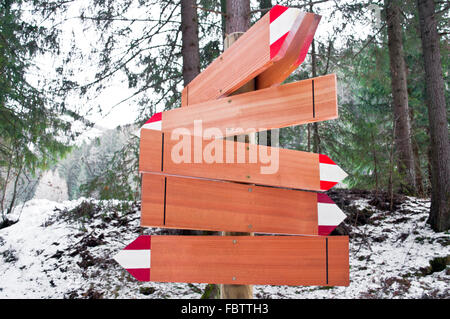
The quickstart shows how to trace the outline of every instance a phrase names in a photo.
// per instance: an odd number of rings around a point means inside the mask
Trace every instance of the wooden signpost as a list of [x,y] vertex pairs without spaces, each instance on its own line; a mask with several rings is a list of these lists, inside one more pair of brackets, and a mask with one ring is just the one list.
[[182,90],[182,106],[192,106],[198,103],[215,100],[221,97],[227,96],[238,89],[250,80],[256,77],[258,82],[257,87],[261,89],[281,84],[303,61],[311,43],[321,17],[315,14],[302,12],[298,9],[285,7],[276,5],[246,32],[228,49],[224,52]]
[[191,104],[185,108],[179,108],[156,114],[142,128],[156,129],[160,128],[165,133],[169,133],[175,130],[189,132],[193,135],[199,135],[194,129],[195,121],[201,122],[203,131],[213,128],[220,131],[223,136],[231,136],[248,133],[248,128],[253,132],[333,119],[338,118],[336,79],[335,74],[332,74],[311,79],[295,82],[275,87],[259,90],[219,99],[196,104]]
[[238,232],[247,232],[312,235],[327,235],[345,219],[345,215],[326,194],[300,191],[295,190],[207,180],[151,174],[143,174],[142,186],[141,226],[154,227],[219,231],[226,229]]
[[[140,164],[139,169],[141,173],[159,173],[167,175],[187,176],[210,179],[252,183],[264,185],[318,191],[326,191],[344,179],[347,175],[335,162],[325,155],[251,144],[219,139],[207,140],[186,135],[180,137],[181,142],[177,140],[171,140],[169,136],[158,131],[143,129],[141,133],[140,156]],[[215,154],[211,154],[212,147]]]
[[[326,155],[310,153],[233,141],[226,137],[338,118],[336,79],[334,74],[281,85],[290,73],[303,62],[321,17],[278,5],[273,8],[229,48],[183,89],[181,108],[155,114],[141,129],[139,169],[142,176],[142,197],[141,226],[250,233],[284,234],[284,236],[141,236],[113,257],[139,281],[210,283],[230,285],[251,285],[255,284],[349,286],[348,236],[327,236],[345,219],[345,215],[324,192],[346,178],[347,174]],[[237,90],[253,78],[257,91],[238,94]]]
[[300,285],[345,286],[349,285],[348,244],[348,236],[242,236],[144,236],[139,237],[118,254],[115,259],[139,281],[175,282],[241,284]]

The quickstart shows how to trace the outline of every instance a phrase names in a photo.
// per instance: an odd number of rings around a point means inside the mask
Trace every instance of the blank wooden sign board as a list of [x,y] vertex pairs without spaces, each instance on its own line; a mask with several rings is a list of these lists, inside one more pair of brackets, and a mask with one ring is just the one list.
[[213,231],[230,230],[238,232],[246,232],[313,235],[327,235],[345,219],[345,215],[326,194],[308,192],[235,183],[151,174],[144,173],[142,179],[141,226],[186,229],[209,230]]
[[[304,60],[320,19],[318,15],[276,5],[229,48],[183,89],[181,103],[184,107],[156,114],[141,128],[139,170],[142,175],[142,197],[141,226],[151,227],[279,234],[283,236],[140,236],[113,257],[139,281],[185,282],[248,285],[252,284],[349,286],[348,236],[328,236],[346,216],[327,195],[319,193],[330,189],[348,175],[326,155],[303,152],[225,140],[225,136],[231,136],[338,118],[335,74],[280,85]],[[254,77],[259,90],[228,96]],[[268,161],[261,153],[276,161],[276,170],[269,172]]]
[[141,281],[208,283],[239,284],[304,285],[339,286],[347,286],[349,282],[348,237],[342,236],[208,236],[140,236],[117,255],[115,259],[137,279]]
[[[347,175],[335,162],[325,155],[251,144],[219,139],[214,140],[197,138],[192,136],[181,136],[179,140],[172,140],[170,136],[159,131],[143,129],[141,133],[139,172],[144,173],[160,173],[168,175],[187,176],[202,178],[250,183],[263,185],[317,191],[326,191],[344,179]],[[212,162],[206,162],[211,144],[214,143],[215,152],[222,151],[219,158],[216,153]],[[182,158],[187,154],[178,154],[182,152],[191,154],[186,158]],[[187,145],[182,150],[183,142]],[[271,154],[270,159],[266,154]]]
[[[201,127],[203,132],[209,129],[218,130],[224,136],[230,136],[266,130],[333,119],[338,118],[336,79],[335,73],[311,79],[304,80],[270,88],[258,90],[220,99],[190,105],[189,107],[170,110],[156,116],[157,121],[161,121],[160,126],[162,131],[166,133],[185,130],[192,135],[197,135],[194,125],[196,121],[201,121]],[[149,124],[154,125],[151,118]],[[236,131],[240,128],[244,131]]]

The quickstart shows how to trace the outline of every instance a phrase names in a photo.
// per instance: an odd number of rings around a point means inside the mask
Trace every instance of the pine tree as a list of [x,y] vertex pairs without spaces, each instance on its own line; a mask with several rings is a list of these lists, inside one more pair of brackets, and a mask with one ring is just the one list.
[[[67,142],[75,137],[71,132],[71,120],[78,117],[76,113],[67,109],[63,101],[69,89],[62,84],[65,78],[51,79],[40,73],[35,63],[35,57],[47,54],[57,55],[59,51],[58,32],[56,28],[46,26],[43,22],[55,8],[44,2],[30,2],[7,0],[1,0],[0,5],[0,160],[0,174],[3,185],[0,189],[2,214],[11,211],[16,201],[17,186],[20,178],[25,172],[35,173],[38,168],[47,168],[70,150]],[[13,187],[13,192],[9,205],[5,202],[7,186],[12,183]],[[64,120],[62,115],[70,116]]]
[[411,139],[411,132],[410,115],[408,103],[407,76],[407,71],[404,58],[401,21],[400,1],[396,0],[386,0],[385,3],[387,27],[388,31],[388,46],[390,59],[391,79],[393,102],[393,112],[396,125],[395,136],[395,144],[398,157],[398,169],[405,181],[402,185],[402,191],[407,193],[416,194],[416,186],[415,167],[413,149]]
[[420,27],[425,71],[426,89],[431,141],[431,170],[432,182],[431,205],[429,222],[434,230],[439,231],[450,229],[450,145],[448,131],[447,110],[447,106],[445,98],[440,49],[436,18],[435,17],[435,4],[433,0],[417,0],[420,22]]
[[198,37],[198,20],[196,4],[196,0],[181,0],[181,18],[182,40],[183,72],[184,87],[195,78],[200,72],[199,40]]

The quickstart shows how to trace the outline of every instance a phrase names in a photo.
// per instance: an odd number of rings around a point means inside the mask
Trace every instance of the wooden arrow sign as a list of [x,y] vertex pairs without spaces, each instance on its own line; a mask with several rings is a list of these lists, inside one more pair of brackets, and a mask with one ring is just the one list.
[[307,285],[334,286],[349,286],[348,236],[321,237],[313,236],[202,236],[152,236],[139,237],[113,258],[139,281],[206,283],[229,284]]
[[250,80],[258,76],[258,89],[267,88],[281,83],[304,61],[321,17],[312,13],[306,13],[294,8],[290,8],[276,5],[246,32],[229,48],[214,61],[185,87],[182,93],[182,106],[191,105],[227,96],[238,89]]
[[163,132],[170,132],[181,129],[186,130],[192,135],[198,135],[194,128],[195,121],[201,121],[203,130],[212,129],[220,131],[223,136],[231,136],[259,131],[333,119],[338,117],[336,82],[335,73],[315,78],[291,83],[280,86],[254,91],[216,100],[211,100],[184,108],[178,108],[154,115],[143,127],[161,128]]
[[318,191],[327,191],[348,175],[326,155],[243,143],[220,139],[205,139],[188,135],[179,136],[176,140],[171,140],[171,134],[165,134],[155,130],[141,129],[139,172],[155,173],[240,182],[279,187]]
[[329,235],[335,227],[347,217],[326,194],[235,183],[149,174],[142,174],[142,193],[141,226],[148,227],[244,232],[314,235]]

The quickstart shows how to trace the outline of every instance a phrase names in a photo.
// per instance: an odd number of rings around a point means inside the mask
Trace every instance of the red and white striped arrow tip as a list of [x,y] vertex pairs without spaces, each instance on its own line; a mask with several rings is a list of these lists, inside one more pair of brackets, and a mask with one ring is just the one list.
[[320,181],[320,188],[322,191],[326,191],[330,189],[343,180],[349,175],[344,171],[332,160],[328,156],[323,154],[319,154],[319,159]]
[[161,131],[162,127],[162,112],[157,112],[159,113],[155,113],[142,127],[143,128],[154,130],[158,130]]
[[140,133],[141,129],[146,129],[162,131],[162,112],[157,112],[159,113],[156,113],[149,119],[145,123],[139,130],[134,133],[136,136],[140,138]]
[[135,278],[139,281],[150,281],[151,253],[151,235],[142,235],[137,238],[117,254],[113,258]]
[[[298,9],[277,5],[275,5],[269,12],[269,18],[270,24],[269,28],[270,50],[270,58],[275,61],[282,57],[287,49],[287,48],[291,43],[306,14]],[[313,28],[306,33],[306,38],[303,46],[301,47],[298,58],[294,64],[298,66],[304,61],[314,36],[315,28]]]
[[346,216],[332,200],[330,197],[322,193],[317,193],[318,217],[318,234],[324,236],[329,235],[344,219],[345,221]]

